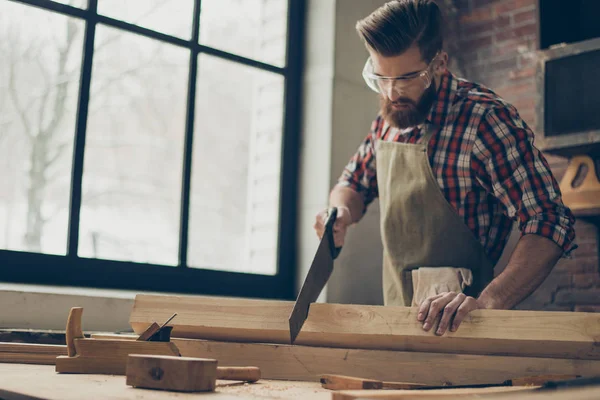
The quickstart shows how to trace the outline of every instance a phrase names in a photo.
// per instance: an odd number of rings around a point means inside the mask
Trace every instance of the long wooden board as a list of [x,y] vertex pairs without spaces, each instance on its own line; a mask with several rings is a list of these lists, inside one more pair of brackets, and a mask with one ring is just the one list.
[[[600,361],[592,360],[554,359],[543,358],[408,352],[375,350],[346,349],[282,345],[222,342],[173,338],[173,342],[182,356],[218,359],[220,366],[254,365],[260,368],[263,379],[318,382],[321,374],[333,374],[359,376],[364,378],[393,381],[417,382],[429,385],[498,383],[510,379],[529,376],[565,374],[587,376],[600,376]],[[50,345],[34,345],[15,343],[0,343],[0,349],[8,350],[0,354],[29,354],[33,363],[55,364],[57,355],[66,355],[66,346]],[[110,335],[91,335],[96,339],[111,339],[118,338],[134,340],[138,336]],[[42,357],[42,362],[35,362],[35,357]],[[11,362],[28,362],[13,358]],[[53,357],[49,363],[44,357]]]
[[[308,318],[295,343],[303,345],[332,347],[450,353],[504,355],[588,359],[600,359],[600,314],[590,313],[534,311],[479,310],[470,313],[457,332],[449,332],[442,336],[435,335],[434,330],[425,332],[416,318],[417,309],[406,307],[324,304],[316,303],[311,305]],[[136,333],[141,333],[154,321],[168,318],[175,312],[178,316],[170,323],[173,327],[172,336],[177,337],[227,341],[288,344],[290,340],[288,318],[293,306],[293,302],[193,296],[137,295],[130,318],[130,323]]]
[[348,349],[282,345],[221,342],[186,339],[173,339],[182,356],[218,359],[220,366],[253,365],[261,369],[262,377],[266,379],[304,381],[318,381],[321,374],[347,375],[389,381],[422,383],[427,385],[500,383],[508,379],[530,376],[545,375],[570,375],[593,376],[600,375],[600,361],[590,360],[558,359],[523,357],[408,352],[380,350]]
[[505,388],[465,389],[452,389],[419,391],[397,390],[384,390],[380,391],[366,390],[342,391],[333,393],[331,399],[336,400],[450,400],[475,399],[496,400],[597,400],[600,396],[600,388],[596,387],[553,391],[539,391],[529,390],[516,387],[507,387]]
[[489,387],[491,388],[451,389],[427,390],[381,390],[377,391],[369,390],[353,390],[336,392],[332,393],[332,400],[379,399],[416,399],[420,400],[433,398],[436,399],[459,398],[480,398],[494,394],[505,394],[509,393],[513,395],[521,392],[530,393],[533,389],[524,387]]
[[68,354],[65,345],[46,345],[23,343],[0,343],[0,362],[5,363],[20,363],[33,364],[54,365],[55,363],[56,357]]

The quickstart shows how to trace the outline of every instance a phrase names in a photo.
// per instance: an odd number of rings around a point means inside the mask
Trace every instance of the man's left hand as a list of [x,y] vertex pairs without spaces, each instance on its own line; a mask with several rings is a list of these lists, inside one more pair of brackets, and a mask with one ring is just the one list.
[[476,309],[482,308],[474,297],[467,296],[463,293],[451,292],[446,292],[427,298],[420,306],[417,317],[418,321],[423,322],[423,329],[428,332],[434,325],[441,313],[441,319],[436,334],[443,335],[449,327],[451,332],[455,332],[469,312]]

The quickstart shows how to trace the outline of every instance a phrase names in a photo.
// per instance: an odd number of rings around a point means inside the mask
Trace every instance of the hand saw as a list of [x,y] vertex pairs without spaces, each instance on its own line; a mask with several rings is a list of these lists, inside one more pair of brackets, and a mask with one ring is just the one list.
[[301,329],[308,315],[310,304],[316,301],[322,290],[326,284],[333,270],[333,262],[340,252],[342,247],[335,247],[333,228],[337,215],[337,208],[333,207],[328,210],[328,216],[325,225],[324,233],[321,240],[310,268],[298,296],[294,307],[289,319],[290,333],[291,343],[293,344]]

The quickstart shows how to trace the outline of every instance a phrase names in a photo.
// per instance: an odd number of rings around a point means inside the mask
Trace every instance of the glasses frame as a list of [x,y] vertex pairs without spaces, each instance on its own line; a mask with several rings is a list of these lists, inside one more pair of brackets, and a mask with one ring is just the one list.
[[[434,56],[427,66],[427,67],[420,71],[409,74],[393,77],[380,76],[372,72],[374,68],[372,58],[368,57],[362,72],[362,75],[365,82],[371,89],[377,93],[381,93],[381,87],[378,82],[381,81],[393,81],[392,89],[396,87],[396,82],[401,81],[413,81],[418,78],[422,78],[425,83],[424,89],[426,89],[432,84],[432,73],[430,70],[433,64],[441,53],[438,51]],[[408,82],[405,87],[411,86],[412,82]]]

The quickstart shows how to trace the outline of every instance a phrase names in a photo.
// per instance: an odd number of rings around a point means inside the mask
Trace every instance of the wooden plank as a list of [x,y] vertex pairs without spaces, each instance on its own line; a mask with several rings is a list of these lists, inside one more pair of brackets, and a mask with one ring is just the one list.
[[456,389],[424,390],[383,390],[379,391],[365,390],[355,390],[332,392],[332,400],[379,399],[391,399],[396,400],[415,399],[422,400],[427,399],[468,398],[487,398],[491,394],[509,394],[514,396],[514,393],[531,392],[533,388],[517,387],[492,387],[488,388]]
[[530,390],[512,391],[508,390],[496,392],[490,390],[487,392],[479,393],[475,392],[467,393],[460,389],[448,389],[435,393],[425,393],[430,391],[421,391],[419,394],[414,391],[371,391],[367,390],[347,391],[336,392],[332,394],[332,400],[380,400],[384,399],[389,400],[452,400],[473,399],[498,400],[597,400],[600,396],[600,387],[587,387],[583,388],[549,391],[540,391]]
[[[309,315],[295,343],[303,345],[333,347],[449,353],[504,355],[584,359],[600,359],[600,314],[569,312],[486,310],[475,310],[469,314],[457,332],[449,332],[442,336],[434,335],[435,328],[426,333],[416,318],[417,309],[408,307],[329,304],[311,304]],[[242,342],[254,342],[286,344],[290,342],[288,319],[294,302],[193,296],[137,295],[130,318],[130,323],[136,333],[142,332],[152,321],[167,318],[175,312],[179,315],[173,324],[172,337],[192,338]]]
[[66,346],[62,345],[44,345],[24,343],[0,343],[0,362],[7,363],[20,363],[37,364],[54,365],[55,363],[56,357],[67,354]]
[[559,359],[524,357],[408,352],[380,350],[347,349],[267,344],[236,343],[173,338],[182,356],[218,359],[221,366],[252,365],[260,367],[263,379],[302,381],[319,381],[320,376],[326,374],[346,375],[385,381],[408,382],[416,382],[431,385],[453,385],[499,383],[509,379],[531,376],[546,375],[578,375],[588,377],[600,375],[600,361],[594,360]]

